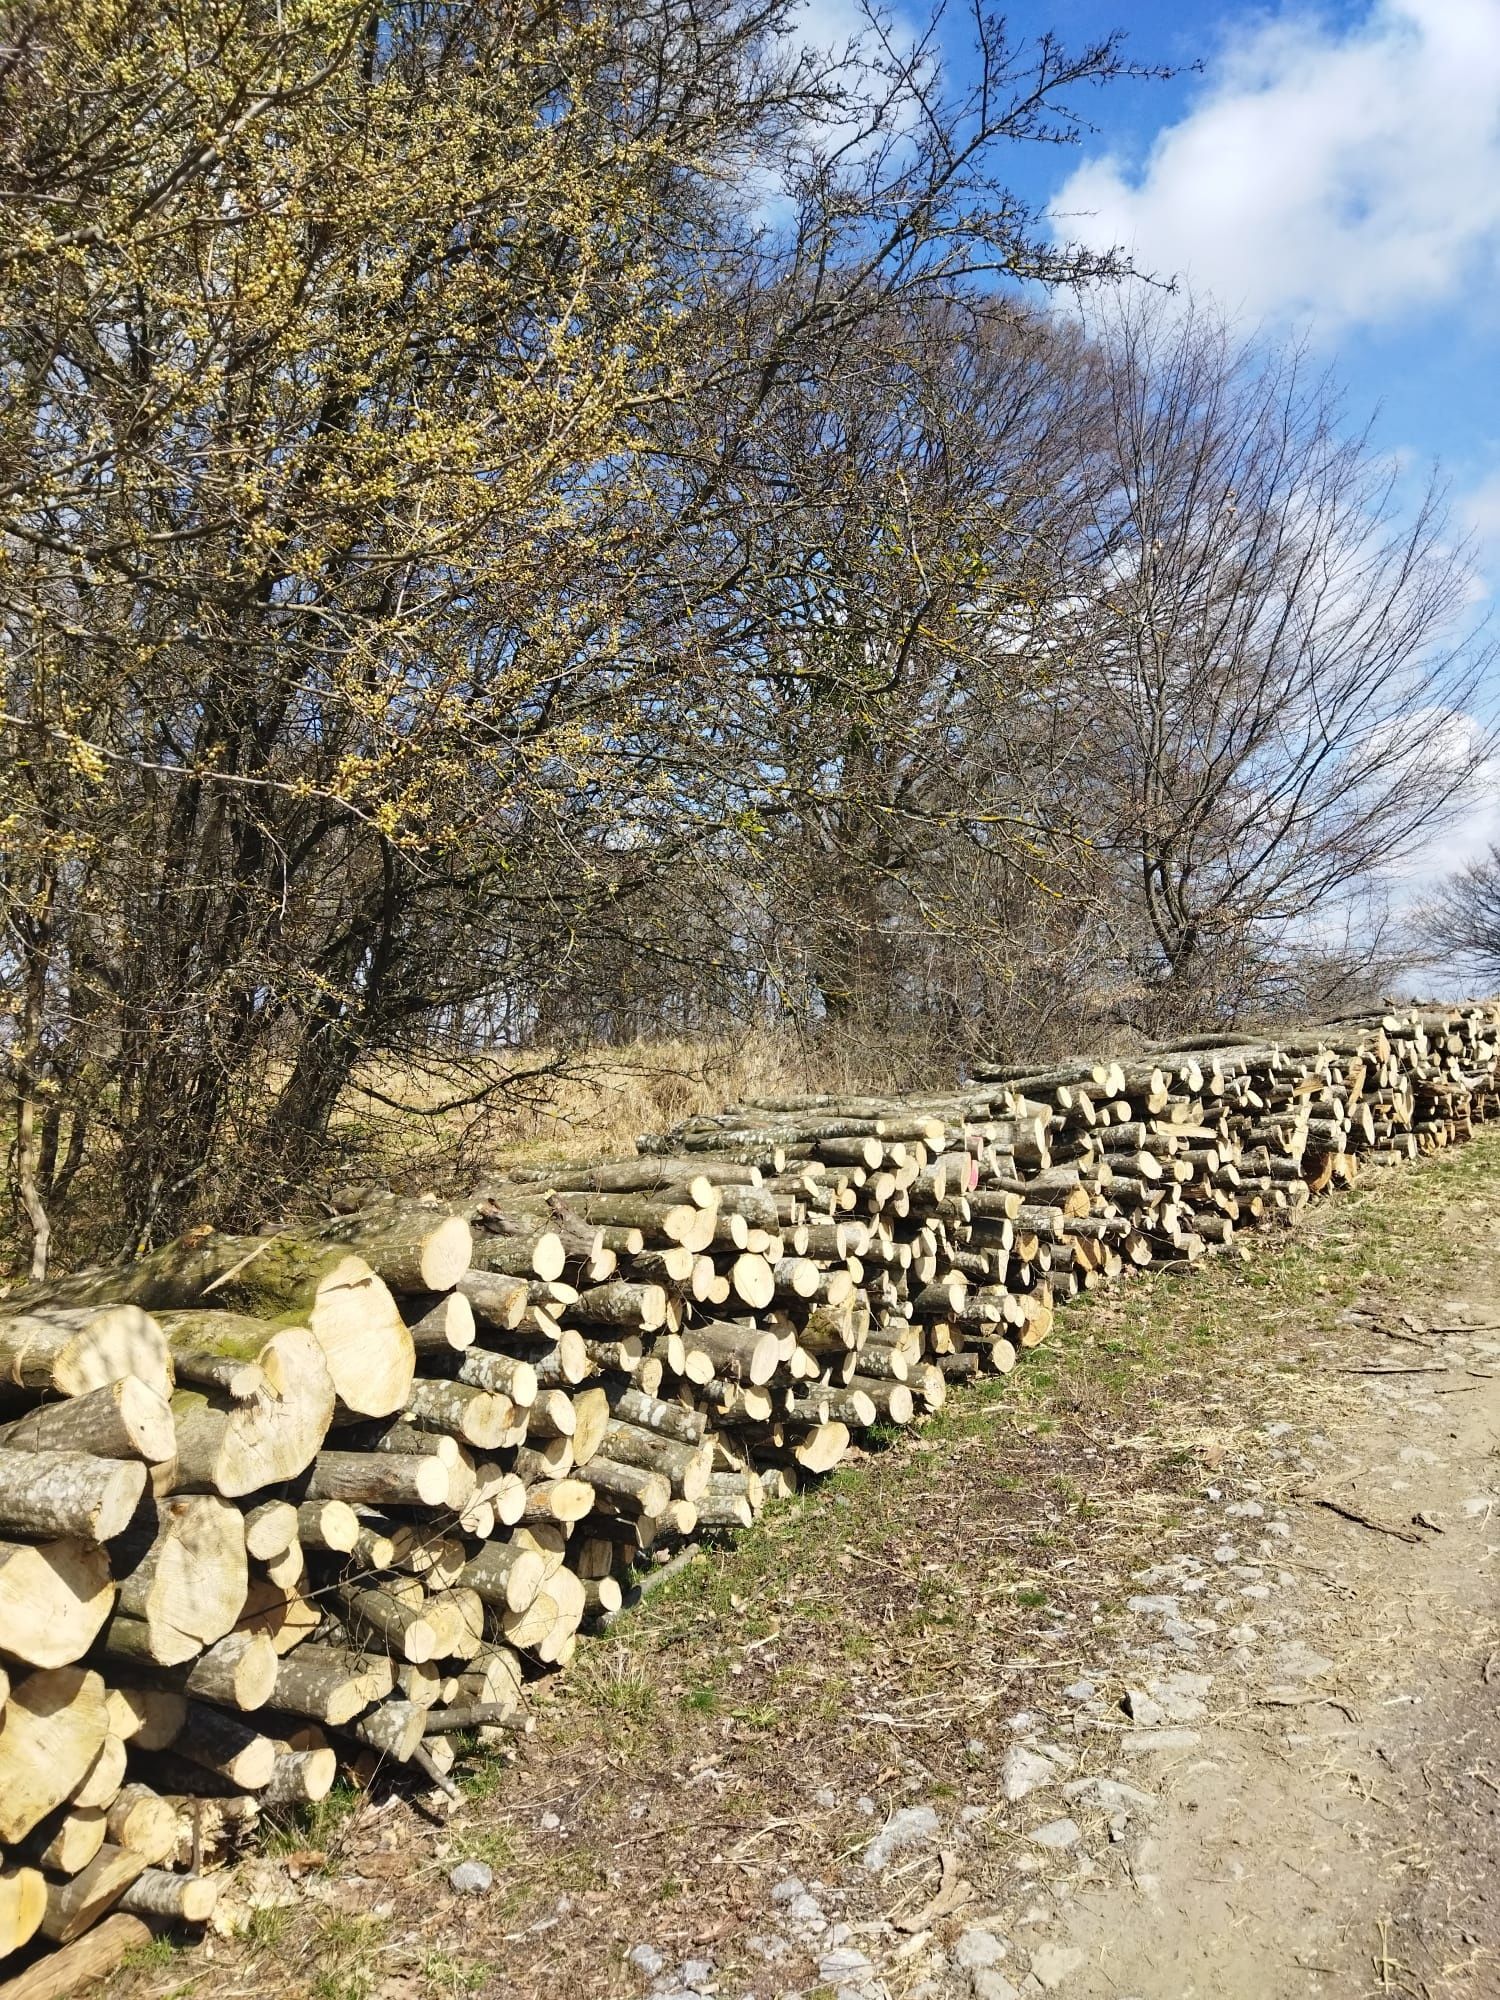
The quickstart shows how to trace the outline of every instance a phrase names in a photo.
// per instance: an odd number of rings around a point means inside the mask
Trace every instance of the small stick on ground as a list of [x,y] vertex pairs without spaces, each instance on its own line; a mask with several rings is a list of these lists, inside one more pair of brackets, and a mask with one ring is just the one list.
[[1424,1537],[1410,1529],[1379,1520],[1347,1504],[1326,1496],[1304,1495],[1309,1504],[1321,1507],[1370,1530],[1385,1534],[1410,1544],[1421,1544]]

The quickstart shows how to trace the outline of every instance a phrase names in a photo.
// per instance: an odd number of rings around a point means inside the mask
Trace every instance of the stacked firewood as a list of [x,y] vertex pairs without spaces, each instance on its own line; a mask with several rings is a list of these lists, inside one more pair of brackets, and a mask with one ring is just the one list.
[[1067,1297],[1142,1270],[1185,1267],[1295,1213],[1314,1193],[1456,1141],[1496,1112],[1500,1009],[1486,1005],[1352,1020],[1272,1042],[1248,1039],[1113,1061],[979,1072],[960,1088],[903,1097],[764,1099],[641,1141],[637,1157],[612,1163],[511,1166],[460,1203],[381,1196],[325,1220],[248,1238],[201,1232],[131,1264],[31,1288],[0,1306],[0,1661],[0,1955],[75,1940],[110,1909],[170,1924],[206,1921],[230,1856],[263,1818],[321,1798],[342,1769],[360,1782],[390,1764],[450,1792],[460,1733],[520,1727],[525,1679],[567,1662],[587,1621],[612,1613],[643,1568],[705,1533],[731,1530],[840,1460],[858,1433],[917,1420],[964,1378],[1010,1369]]

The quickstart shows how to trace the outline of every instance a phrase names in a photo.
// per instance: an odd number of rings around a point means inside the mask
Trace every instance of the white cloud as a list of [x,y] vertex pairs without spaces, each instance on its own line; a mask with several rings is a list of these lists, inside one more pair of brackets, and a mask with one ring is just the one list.
[[1306,11],[1290,12],[1233,33],[1210,65],[1208,81],[1183,118],[1159,133],[1138,172],[1114,154],[1082,165],[1052,203],[1056,232],[1096,248],[1123,244],[1152,272],[1182,279],[1225,311],[1265,322],[1310,324],[1323,336],[1353,325],[1385,325],[1440,308],[1463,290],[1500,305],[1500,0],[1379,0],[1352,29]]

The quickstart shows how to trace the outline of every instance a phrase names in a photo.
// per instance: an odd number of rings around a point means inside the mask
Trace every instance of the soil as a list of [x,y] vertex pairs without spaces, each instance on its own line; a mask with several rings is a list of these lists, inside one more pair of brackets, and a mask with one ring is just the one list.
[[[509,1760],[471,1767],[457,1809],[434,1799],[349,1797],[243,1870],[249,1933],[134,1967],[125,1983],[140,1993],[313,1994],[316,2000],[405,2000],[426,1995],[837,1997],[844,2000],[1003,2000],[1055,1991],[1072,2000],[1225,2000],[1500,1995],[1500,1200],[1500,1134],[1473,1145],[1319,1206],[1292,1239],[1075,1307],[1046,1351],[762,1521],[733,1549],[707,1553],[581,1653]],[[479,1861],[489,1886],[460,1895],[449,1880],[459,1861]]]

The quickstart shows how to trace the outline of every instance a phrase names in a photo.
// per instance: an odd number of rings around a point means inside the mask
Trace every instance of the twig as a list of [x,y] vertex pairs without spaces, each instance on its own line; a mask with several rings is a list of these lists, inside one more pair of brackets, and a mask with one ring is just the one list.
[[702,1553],[698,1547],[691,1547],[680,1552],[659,1568],[648,1573],[628,1594],[618,1609],[602,1616],[598,1621],[599,1630],[606,1631],[627,1611],[635,1608],[647,1595],[690,1565]]
[[1411,1544],[1421,1544],[1423,1537],[1410,1529],[1382,1521],[1340,1501],[1324,1496],[1307,1495],[1303,1497],[1311,1504],[1328,1510],[1354,1523]]
[[520,1734],[531,1734],[535,1725],[532,1716],[507,1703],[481,1703],[469,1705],[430,1709],[424,1727],[423,1735],[436,1735],[482,1727],[494,1727]]
[[428,1779],[431,1783],[452,1800],[459,1801],[462,1795],[458,1787],[447,1774],[440,1769],[425,1746],[419,1743],[413,1752],[410,1760]]
[[1382,1375],[1403,1376],[1453,1372],[1448,1364],[1361,1364],[1343,1366],[1334,1371],[1342,1374],[1376,1376]]
[[207,1297],[235,1277],[279,1239],[273,1235],[265,1238],[257,1244],[239,1260],[222,1273],[203,1289],[202,1297]]

